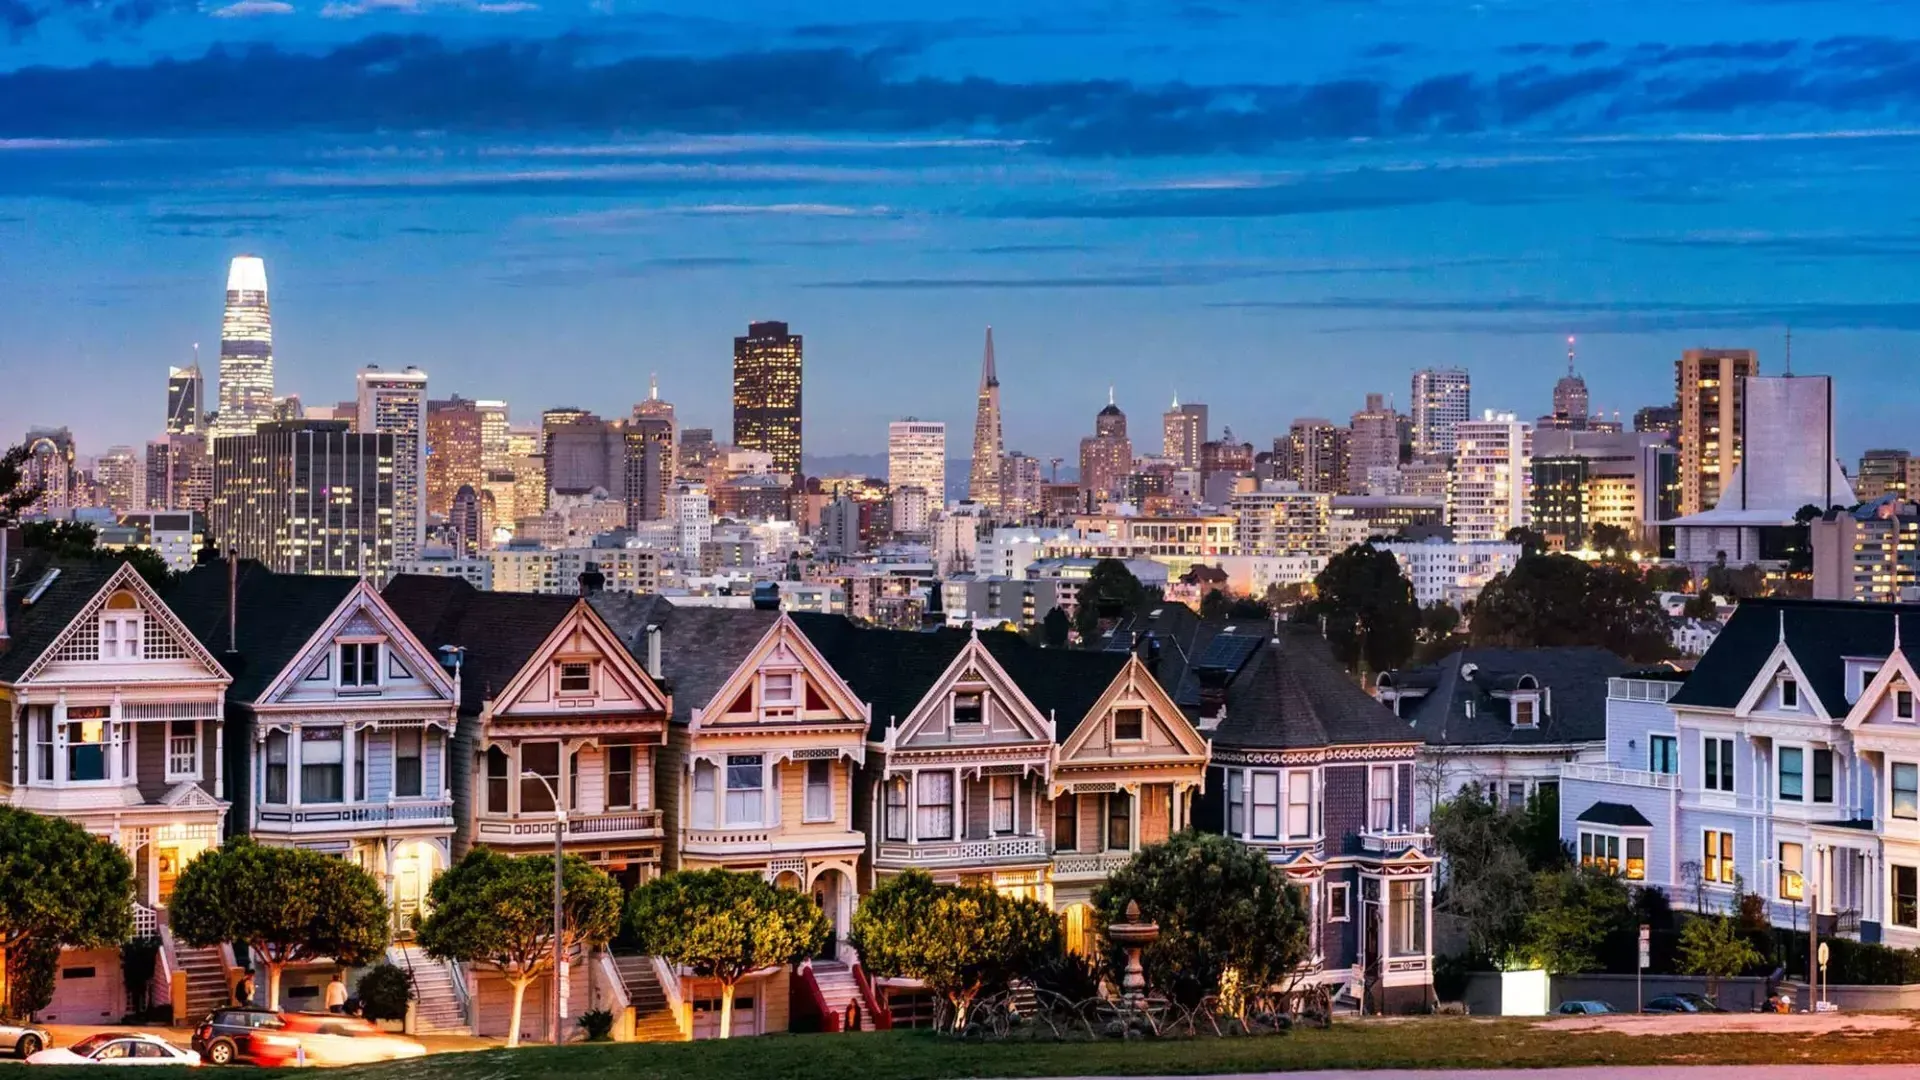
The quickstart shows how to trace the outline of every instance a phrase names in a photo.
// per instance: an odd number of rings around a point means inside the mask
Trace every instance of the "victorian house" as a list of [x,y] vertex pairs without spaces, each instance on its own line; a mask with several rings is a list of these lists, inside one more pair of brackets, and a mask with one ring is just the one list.
[[[128,852],[135,871],[135,935],[162,939],[154,1001],[172,1001],[182,970],[204,973],[181,993],[197,995],[196,1004],[216,1004],[226,991],[220,951],[177,949],[166,927],[165,908],[181,868],[201,852],[219,844],[226,815],[221,720],[228,675],[131,566],[112,562],[54,559],[41,552],[17,550],[0,565],[0,731],[13,750],[1,792],[10,806],[69,819]],[[127,1011],[118,948],[63,953],[51,1006],[37,1014],[43,1021],[90,1024],[116,1019]]]

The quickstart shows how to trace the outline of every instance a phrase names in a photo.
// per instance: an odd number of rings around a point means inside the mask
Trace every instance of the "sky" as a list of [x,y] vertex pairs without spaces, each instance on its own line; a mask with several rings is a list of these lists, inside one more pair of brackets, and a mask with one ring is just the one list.
[[1794,372],[1836,376],[1843,458],[1872,446],[1911,446],[1920,293],[1920,4],[1889,0],[965,0],[938,5],[859,0],[0,0],[0,440],[36,424],[72,426],[86,455],[155,437],[163,422],[165,372],[201,347],[213,374],[227,259],[246,252],[266,258],[274,310],[278,390],[320,405],[350,398],[360,366],[421,366],[435,395],[508,399],[517,423],[559,404],[624,416],[655,374],[686,425],[728,430],[731,341],[753,319],[783,319],[805,337],[805,450],[823,455],[882,451],[889,419],[945,419],[951,456],[967,455],[984,327],[994,326],[1009,449],[1070,458],[1111,388],[1147,447],[1171,398],[1209,403],[1214,424],[1262,446],[1298,416],[1346,417],[1377,391],[1404,407],[1413,368],[1468,366],[1475,407],[1543,414],[1572,333],[1596,409],[1623,412],[1672,399],[1673,361],[1684,347],[1754,347],[1764,374],[1782,371],[1789,328]]

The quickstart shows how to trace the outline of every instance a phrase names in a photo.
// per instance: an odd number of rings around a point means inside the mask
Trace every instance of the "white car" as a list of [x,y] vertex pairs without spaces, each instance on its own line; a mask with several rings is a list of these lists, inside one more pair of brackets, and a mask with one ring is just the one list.
[[286,1034],[297,1040],[308,1065],[349,1065],[370,1064],[425,1056],[425,1048],[418,1042],[382,1031],[375,1025],[363,1019],[331,1014],[289,1013],[282,1016]]
[[23,1060],[46,1047],[51,1041],[49,1033],[46,1029],[23,1024],[0,1023],[0,1051],[10,1050]]
[[27,1057],[27,1064],[64,1066],[85,1065],[130,1066],[196,1066],[201,1063],[198,1053],[181,1049],[155,1036],[135,1033],[119,1034],[94,1034],[68,1048],[53,1048],[41,1050]]

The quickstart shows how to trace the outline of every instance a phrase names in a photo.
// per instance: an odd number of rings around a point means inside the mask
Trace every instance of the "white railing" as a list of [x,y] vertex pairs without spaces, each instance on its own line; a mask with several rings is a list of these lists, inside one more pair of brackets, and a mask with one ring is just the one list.
[[[657,833],[662,829],[662,811],[657,809],[591,815],[569,814],[565,828],[569,836],[603,836]],[[551,838],[556,826],[550,811],[511,815],[482,814],[476,825],[480,835],[512,839]]]
[[1639,679],[1615,677],[1608,680],[1608,695],[1609,699],[1663,703],[1671,699],[1679,690],[1683,684],[1676,681]]
[[1056,853],[1053,857],[1053,872],[1055,877],[1106,876],[1128,864],[1134,856],[1134,852],[1118,852],[1096,853]]
[[1385,829],[1377,830],[1369,828],[1361,833],[1362,849],[1367,852],[1392,853],[1411,848],[1424,852],[1432,847],[1432,835],[1424,831],[1413,831]]
[[1560,768],[1561,779],[1614,784],[1661,790],[1678,790],[1680,777],[1677,773],[1662,773],[1643,770],[1635,770],[1607,764],[1563,764]]
[[662,810],[650,810],[582,816],[568,815],[568,833],[576,835],[594,835],[616,833],[631,833],[660,830],[662,826]]
[[748,828],[726,829],[703,829],[691,830],[686,833],[685,847],[722,847],[742,849],[765,848],[772,843],[772,831],[763,826]]
[[131,905],[132,911],[132,939],[159,939],[159,917],[156,909],[134,901]]
[[882,844],[879,849],[879,859],[910,864],[965,861],[1028,857],[1045,858],[1047,854],[1045,838],[1037,836],[1014,836],[972,841],[940,841],[903,844],[899,843]]
[[168,752],[166,769],[168,776],[186,776],[198,774],[199,740],[196,734],[185,736],[169,736],[167,744]]
[[399,802],[323,804],[294,807],[262,807],[256,812],[257,831],[290,833],[331,831],[350,827],[452,823],[452,802],[448,799]]

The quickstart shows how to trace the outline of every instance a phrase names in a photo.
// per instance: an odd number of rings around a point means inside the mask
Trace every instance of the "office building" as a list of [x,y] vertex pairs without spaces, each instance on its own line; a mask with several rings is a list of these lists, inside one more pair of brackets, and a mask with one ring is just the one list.
[[1669,434],[1670,440],[1678,438],[1680,427],[1680,411],[1677,405],[1652,405],[1642,407],[1635,412],[1633,422],[1633,431],[1638,432],[1659,432]]
[[1162,456],[1182,469],[1197,469],[1200,465],[1200,448],[1208,439],[1208,406],[1200,403],[1181,403],[1176,395],[1168,412],[1163,415],[1163,441]]
[[1676,406],[1679,412],[1679,430],[1676,445],[1679,457],[1681,515],[1695,515],[1717,505],[1723,493],[1722,481],[1740,464],[1743,447],[1741,442],[1745,405],[1745,381],[1760,373],[1756,354],[1752,350],[1688,349],[1676,363]]
[[268,422],[254,434],[214,439],[209,525],[222,548],[258,561],[277,573],[348,574],[379,580],[393,563],[395,523],[394,492],[394,435],[384,433],[350,432],[344,420]]
[[28,453],[23,472],[26,487],[40,490],[38,498],[26,508],[26,514],[61,517],[81,503],[81,478],[76,463],[76,446],[70,429],[35,426],[28,429],[24,442]]
[[[483,399],[474,403],[480,415],[481,467],[484,473],[509,472],[514,471],[513,452],[508,404],[504,401]],[[538,452],[533,447],[526,452]]]
[[[1675,516],[1675,454],[1664,432],[1613,432],[1590,428],[1586,430],[1550,429],[1533,433],[1533,522],[1530,527],[1578,549],[1589,541],[1592,527],[1603,524],[1622,529],[1637,548],[1657,543],[1658,524]],[[1578,491],[1567,485],[1578,482]]]
[[95,460],[94,477],[99,489],[99,499],[118,516],[144,509],[146,505],[146,478],[143,463],[139,455],[131,446],[114,446]]
[[[132,531],[123,545],[154,551],[172,572],[184,573],[192,569],[207,538],[207,523],[203,514],[190,511],[174,512],[139,512],[122,515],[118,524]],[[114,549],[103,534],[98,546],[109,551]]]
[[169,434],[165,439],[149,442],[146,451],[146,510],[192,510],[205,514],[212,483],[211,461],[207,435],[199,433]]
[[[450,399],[429,402],[427,409],[426,512],[435,518],[445,517],[450,511],[455,493],[463,486],[479,489],[486,474],[486,416],[478,402],[456,396]],[[510,471],[504,455],[505,428],[500,429],[502,455],[497,468]]]
[[1907,498],[1912,491],[1910,478],[1913,467],[1913,458],[1909,451],[1898,449],[1870,449],[1863,454],[1854,483],[1855,495],[1863,501],[1873,501],[1888,493]]
[[1115,405],[1110,388],[1109,403],[1096,416],[1095,435],[1080,441],[1080,482],[1084,503],[1090,510],[1102,503],[1122,498],[1122,480],[1132,469],[1133,454],[1127,431],[1125,414]]
[[1008,519],[1021,520],[1041,512],[1045,483],[1039,459],[1018,451],[1005,454],[1000,467],[1000,481],[1001,515]]
[[1326,493],[1303,491],[1290,482],[1267,482],[1259,490],[1234,493],[1228,505],[1233,518],[1236,554],[1255,556],[1277,556],[1302,554],[1325,555],[1330,553],[1331,496]]
[[1346,490],[1355,494],[1373,493],[1375,488],[1384,488],[1390,484],[1388,474],[1400,464],[1399,419],[1380,394],[1370,393],[1365,396],[1365,408],[1351,415],[1348,431],[1349,471]]
[[413,558],[425,541],[426,512],[427,404],[427,374],[411,366],[400,372],[385,372],[371,365],[358,374],[357,419],[356,433],[392,435],[393,442],[394,557]]
[[274,400],[274,375],[271,322],[266,273],[262,259],[244,254],[231,260],[222,328],[218,413],[212,434],[216,437],[251,435],[257,426],[271,419]]
[[1293,421],[1288,434],[1274,440],[1274,462],[1276,478],[1297,483],[1302,490],[1330,494],[1346,491],[1349,478],[1351,457],[1349,429],[1335,426],[1331,421],[1319,418],[1303,418]]
[[[967,496],[968,500],[995,513],[1003,511],[1002,476],[1003,435],[1000,408],[1000,384],[998,380],[992,330],[987,327],[981,375],[976,404],[976,422]],[[940,496],[944,502],[944,488]]]
[[[907,486],[920,488],[927,502],[944,506],[946,485],[946,430],[943,422],[923,421],[910,417],[890,423],[888,435],[888,487],[894,491]],[[993,463],[997,473],[999,462],[997,458]],[[896,529],[903,528],[896,522]]]
[[1814,600],[1888,602],[1920,600],[1920,507],[1899,494],[1887,493],[1851,509],[1832,509],[1810,523]]
[[1466,542],[1503,540],[1510,529],[1529,524],[1533,427],[1512,414],[1486,410],[1480,420],[1465,420],[1454,425],[1455,460],[1449,483],[1448,512],[1456,541]]
[[1412,447],[1415,454],[1452,457],[1455,452],[1455,427],[1472,418],[1470,375],[1464,368],[1429,368],[1416,371],[1412,378]]
[[672,490],[674,454],[674,422],[670,414],[633,418],[624,425],[609,425],[619,433],[623,455],[620,493],[627,506],[627,527],[634,528],[639,522],[663,520],[667,515],[667,499]]
[[734,338],[733,381],[733,443],[743,449],[767,452],[773,458],[773,471],[795,477],[802,473],[802,401],[803,339],[790,333],[786,322],[750,322],[747,335]]
[[1584,380],[1576,373],[1574,339],[1570,335],[1568,339],[1567,362],[1567,373],[1557,381],[1553,389],[1551,411],[1537,421],[1537,430],[1587,430],[1590,425],[1590,403],[1589,392]]
[[1589,541],[1590,515],[1588,502],[1590,473],[1588,459],[1577,456],[1535,456],[1531,468],[1531,527],[1546,537],[1550,546],[1562,550],[1573,551],[1585,547]]
[[187,368],[169,368],[167,387],[167,413],[165,431],[169,434],[197,433],[203,430],[204,419],[203,408],[204,380],[197,360]]
[[1458,607],[1466,601],[1477,598],[1481,590],[1494,576],[1512,571],[1523,554],[1520,545],[1503,541],[1461,542],[1430,538],[1419,542],[1390,542],[1377,546],[1396,557],[1403,575],[1410,581],[1416,603],[1423,606],[1439,601]]

